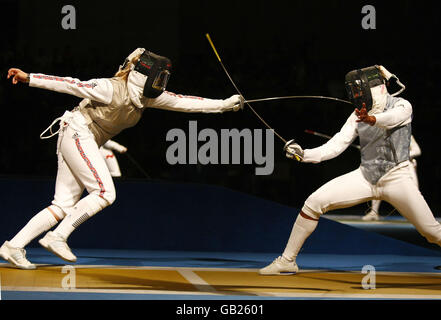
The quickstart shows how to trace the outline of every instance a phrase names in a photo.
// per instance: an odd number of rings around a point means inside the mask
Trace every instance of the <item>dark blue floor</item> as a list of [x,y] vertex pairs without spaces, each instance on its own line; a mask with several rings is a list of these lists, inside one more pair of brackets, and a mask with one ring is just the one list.
[[[348,211],[354,214],[347,214],[343,209],[337,214],[326,214],[325,217],[332,220],[363,230],[375,233],[416,245],[422,247],[436,251],[441,252],[441,247],[435,244],[429,242],[418,232],[414,226],[403,217],[396,212],[391,215],[381,215],[379,221],[370,222],[362,221],[362,215],[356,215],[357,211]],[[441,221],[441,218],[436,220]]]
[[[77,263],[72,265],[134,266],[171,267],[220,268],[260,268],[266,265],[281,253],[251,253],[199,252],[154,251],[122,250],[74,249],[78,259]],[[311,269],[343,271],[359,271],[366,265],[373,265],[377,271],[404,272],[437,272],[434,267],[441,264],[441,254],[435,251],[429,256],[427,249],[421,248],[421,255],[413,255],[409,256],[385,254],[360,254],[300,253],[296,261],[302,269]],[[35,263],[45,265],[65,265],[65,262],[42,248],[28,248],[28,259]]]

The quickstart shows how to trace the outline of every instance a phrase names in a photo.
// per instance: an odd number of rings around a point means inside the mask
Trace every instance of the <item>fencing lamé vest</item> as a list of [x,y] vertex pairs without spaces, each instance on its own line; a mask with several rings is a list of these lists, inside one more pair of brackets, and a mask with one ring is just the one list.
[[107,141],[125,129],[136,125],[141,118],[144,108],[137,108],[131,101],[128,94],[127,83],[125,80],[118,78],[111,78],[110,80],[113,86],[113,94],[112,101],[108,104],[98,102],[87,99],[82,100],[80,104],[73,110],[79,110],[86,119],[89,128],[94,135],[98,146],[102,146]]
[[[375,185],[381,177],[398,164],[409,159],[409,150],[411,138],[411,123],[390,129],[381,128],[361,122],[358,125],[358,132],[360,141],[361,153],[361,163],[360,167],[363,175],[371,184]],[[389,94],[384,112],[394,107],[402,98],[391,97]]]

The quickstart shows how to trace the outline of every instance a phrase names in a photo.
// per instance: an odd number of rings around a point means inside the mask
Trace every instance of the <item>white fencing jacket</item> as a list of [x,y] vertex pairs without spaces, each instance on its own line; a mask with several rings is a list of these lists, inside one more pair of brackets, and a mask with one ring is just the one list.
[[[311,149],[304,149],[304,155],[303,162],[316,163],[334,158],[340,154],[360,135],[361,153],[362,160],[361,167],[363,174],[367,180],[373,184],[377,182],[379,178],[396,165],[404,161],[409,159],[410,130],[410,126],[412,119],[412,106],[407,100],[400,98],[396,98],[388,95],[387,106],[383,112],[375,114],[376,122],[373,128],[367,124],[357,122],[358,118],[354,111],[349,117],[339,132],[323,145],[319,147]],[[390,159],[389,154],[393,155],[394,159]]]
[[221,99],[210,99],[199,97],[181,95],[166,91],[156,98],[150,99],[142,97],[143,106],[140,108],[134,105],[129,96],[127,86],[126,80],[118,78],[110,78],[92,79],[88,81],[83,81],[69,77],[62,77],[31,73],[29,85],[31,86],[73,95],[83,99],[80,103],[74,110],[79,110],[87,120],[88,126],[94,135],[97,143],[100,146],[124,129],[134,126],[140,119],[144,110],[149,107],[175,111],[186,112],[218,113],[231,110],[231,104]]

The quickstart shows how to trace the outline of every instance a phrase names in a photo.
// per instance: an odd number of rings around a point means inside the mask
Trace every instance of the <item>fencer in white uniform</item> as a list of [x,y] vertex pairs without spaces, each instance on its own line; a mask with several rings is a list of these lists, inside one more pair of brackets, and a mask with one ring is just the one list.
[[[135,126],[147,108],[155,108],[183,112],[220,113],[226,111],[236,111],[243,108],[243,96],[234,95],[226,99],[212,99],[176,94],[165,90],[171,72],[171,63],[168,58],[157,55],[142,48],[138,48],[127,57],[114,77],[94,79],[85,81],[69,77],[52,76],[36,73],[27,73],[12,67],[8,72],[8,78],[12,78],[13,85],[19,82],[28,83],[32,87],[40,88],[73,95],[83,99],[73,110],[67,111],[42,133],[41,137],[46,138],[58,134],[57,150],[58,164],[54,198],[50,205],[35,215],[14,238],[4,243],[0,249],[0,256],[18,268],[35,270],[36,266],[27,260],[25,246],[36,237],[57,225],[56,229],[49,232],[38,242],[45,248],[68,262],[75,262],[77,259],[67,244],[67,239],[74,230],[91,217],[115,201],[116,195],[114,184],[108,168],[99,150],[101,146],[124,129]],[[53,133],[52,127],[59,123],[59,129]],[[84,188],[89,193],[81,199]]]
[[123,153],[127,152],[127,148],[124,146],[112,140],[108,140],[104,145],[100,147],[100,152],[104,159],[111,175],[111,176],[116,178],[122,176],[119,164],[117,159],[113,151],[115,151],[122,154]]
[[284,252],[269,265],[259,270],[261,275],[294,274],[298,271],[296,258],[305,241],[316,228],[321,215],[329,211],[349,207],[375,199],[387,201],[399,211],[429,242],[441,245],[441,226],[434,217],[429,207],[414,181],[414,171],[409,154],[411,135],[412,105],[406,100],[395,96],[400,92],[390,95],[387,90],[384,82],[394,76],[400,85],[402,85],[397,78],[381,66],[374,66],[349,72],[345,78],[345,85],[350,99],[356,108],[338,133],[322,146],[316,148],[303,150],[298,144],[291,140],[285,146],[286,156],[301,162],[316,163],[334,158],[343,152],[354,140],[358,135],[360,139],[361,164],[357,169],[329,181],[308,197],[296,219]]
[[[419,185],[417,173],[417,161],[415,158],[421,156],[421,150],[413,135],[412,134],[410,144],[409,153],[409,157],[412,164],[413,165],[412,178],[418,189]],[[371,207],[368,213],[363,216],[362,219],[364,221],[376,221],[380,220],[380,215],[379,211],[381,200],[375,199],[371,201]]]

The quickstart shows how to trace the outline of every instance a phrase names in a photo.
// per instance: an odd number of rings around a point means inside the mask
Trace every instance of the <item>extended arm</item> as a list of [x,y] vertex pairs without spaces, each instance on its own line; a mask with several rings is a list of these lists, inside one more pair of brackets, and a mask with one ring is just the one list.
[[355,113],[352,113],[343,126],[340,131],[324,144],[319,147],[311,149],[304,149],[303,162],[317,163],[337,157],[339,155],[354,141],[358,134],[357,131],[357,126],[356,117]]
[[185,112],[219,113],[226,111],[236,111],[243,108],[243,98],[237,94],[225,100],[219,99],[210,99],[193,96],[187,96],[165,91],[157,98],[148,100],[147,105],[149,107],[174,111]]
[[65,77],[51,76],[42,74],[26,73],[16,68],[11,68],[8,72],[8,79],[13,76],[12,81],[13,85],[19,82],[28,83],[32,87],[36,87],[40,88],[73,95],[78,97],[100,102],[107,104],[111,102],[113,94],[113,87],[109,79],[94,79],[87,81],[83,81],[69,77]]

